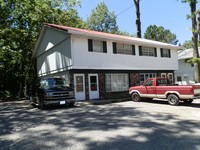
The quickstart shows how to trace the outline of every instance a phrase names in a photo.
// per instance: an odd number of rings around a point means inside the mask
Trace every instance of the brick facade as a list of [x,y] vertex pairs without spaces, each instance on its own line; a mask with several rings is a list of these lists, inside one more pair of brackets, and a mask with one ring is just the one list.
[[[99,95],[99,99],[111,99],[122,98],[126,98],[130,97],[130,96],[127,89],[127,91],[117,92],[106,92],[105,74],[108,73],[103,71],[101,72],[99,71],[95,73],[98,74]],[[85,96],[86,100],[90,99],[89,96],[89,76],[90,72],[84,72],[84,70],[83,70],[79,72],[71,72],[70,75],[70,82],[73,87],[74,87],[74,74],[84,74],[85,80]],[[138,72],[130,72],[128,73],[129,79],[129,87],[132,86],[140,85],[140,73]],[[161,73],[156,73],[157,77],[161,77]]]

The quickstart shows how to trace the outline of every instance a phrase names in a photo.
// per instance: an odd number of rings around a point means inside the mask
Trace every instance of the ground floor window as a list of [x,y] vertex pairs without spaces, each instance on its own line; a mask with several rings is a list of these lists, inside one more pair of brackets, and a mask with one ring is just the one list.
[[129,87],[129,81],[128,74],[105,74],[106,88],[106,92],[114,92],[123,91],[127,91]]
[[177,81],[182,81],[182,77],[181,76],[177,76]]
[[141,73],[140,76],[140,84],[142,84],[145,80],[149,78],[153,78],[156,77],[156,73]]

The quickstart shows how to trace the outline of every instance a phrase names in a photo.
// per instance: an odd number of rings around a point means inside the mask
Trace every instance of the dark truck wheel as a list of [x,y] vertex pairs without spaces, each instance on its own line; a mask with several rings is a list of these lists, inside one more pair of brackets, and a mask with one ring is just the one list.
[[33,97],[31,95],[29,98],[29,106],[32,107],[34,106]]
[[140,102],[141,100],[141,98],[139,94],[135,92],[131,94],[131,97],[134,102]]
[[168,103],[171,105],[175,106],[179,104],[179,100],[178,96],[174,94],[170,94],[169,96],[168,94],[167,100],[168,98]]
[[46,106],[41,98],[40,97],[39,103],[40,101],[39,107],[41,110],[45,110],[46,108]]
[[75,103],[76,102],[71,102],[71,104],[70,102],[68,106],[73,107]]

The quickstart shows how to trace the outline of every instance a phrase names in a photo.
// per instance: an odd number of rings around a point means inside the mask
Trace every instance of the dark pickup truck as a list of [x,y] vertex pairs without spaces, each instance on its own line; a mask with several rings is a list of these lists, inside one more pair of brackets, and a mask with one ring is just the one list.
[[66,105],[73,106],[76,100],[75,99],[74,90],[68,85],[67,84],[65,79],[60,77],[51,77],[49,78],[38,78],[31,87],[29,96],[30,104],[34,104],[39,106],[40,109],[44,109],[49,105]]

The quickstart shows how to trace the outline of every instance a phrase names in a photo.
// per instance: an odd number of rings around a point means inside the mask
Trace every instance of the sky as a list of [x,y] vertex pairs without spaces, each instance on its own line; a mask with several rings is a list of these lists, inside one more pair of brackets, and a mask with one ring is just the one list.
[[[190,14],[190,9],[189,4],[185,3],[182,3],[181,0],[141,0],[140,3],[140,11],[141,15],[140,17],[141,21],[141,25],[142,35],[143,36],[145,31],[147,27],[151,25],[162,26],[166,29],[170,30],[172,32],[171,33],[175,34],[180,43],[182,44],[187,40],[191,40],[192,33],[191,28],[191,20],[186,18],[186,14]],[[109,11],[112,12],[114,11],[116,16],[117,16],[117,24],[119,28],[120,31],[128,32],[128,33],[136,35],[137,31],[136,30],[136,26],[135,21],[136,17],[135,8],[133,0],[103,0],[106,5],[107,5]],[[80,17],[85,21],[87,20],[87,19],[90,15],[92,10],[96,8],[97,4],[99,4],[102,0],[81,0],[81,7],[77,9]],[[199,4],[197,4],[197,9],[199,8]]]

